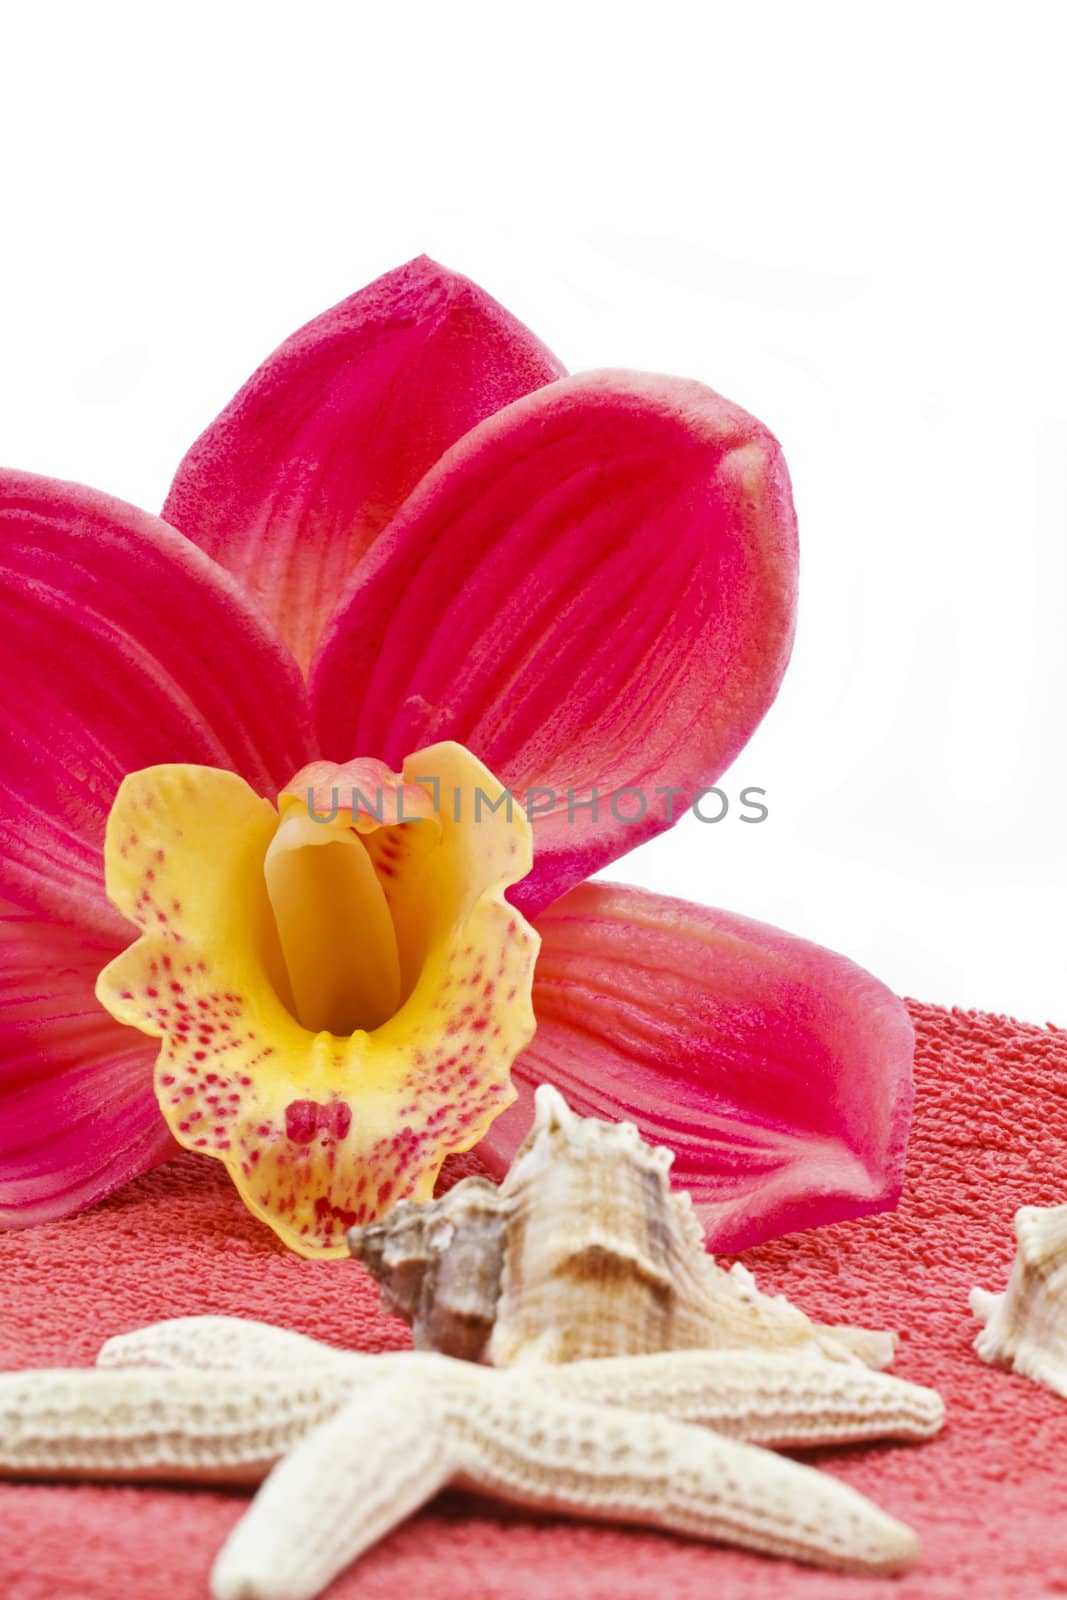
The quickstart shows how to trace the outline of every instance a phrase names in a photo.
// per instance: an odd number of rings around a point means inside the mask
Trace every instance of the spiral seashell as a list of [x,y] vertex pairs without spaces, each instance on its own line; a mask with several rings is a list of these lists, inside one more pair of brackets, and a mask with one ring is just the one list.
[[439,1198],[425,1203],[402,1201],[381,1219],[351,1230],[348,1236],[351,1253],[363,1262],[380,1286],[382,1308],[411,1324],[416,1349],[441,1351],[469,1361],[481,1361],[493,1330],[505,1249],[505,1230],[509,1209],[497,1186],[486,1180],[469,1177]]
[[736,1348],[786,1349],[883,1368],[893,1358],[894,1334],[816,1324],[783,1296],[764,1295],[743,1265],[724,1270],[708,1255],[689,1194],[670,1190],[671,1150],[643,1142],[633,1124],[578,1117],[554,1088],[544,1084],[536,1090],[534,1123],[500,1186],[471,1177],[429,1203],[403,1202],[381,1220],[349,1231],[349,1248],[379,1282],[383,1306],[411,1323],[415,1346],[501,1367],[687,1349]]
[[984,1325],[973,1343],[982,1359],[992,1364],[1006,1366],[1067,1398],[1067,1204],[1049,1208],[1023,1207],[1016,1212],[1014,1224],[1018,1250],[1006,1290],[998,1294],[979,1289],[972,1290],[969,1301],[973,1313]]

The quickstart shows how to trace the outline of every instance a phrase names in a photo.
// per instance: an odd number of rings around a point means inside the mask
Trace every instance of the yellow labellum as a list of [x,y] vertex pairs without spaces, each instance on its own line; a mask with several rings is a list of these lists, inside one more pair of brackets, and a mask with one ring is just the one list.
[[298,774],[273,806],[232,773],[202,767],[161,766],[133,774],[122,783],[109,819],[105,850],[107,893],[143,936],[100,974],[97,996],[116,1018],[162,1040],[154,1083],[163,1113],[179,1143],[224,1161],[245,1203],[302,1255],[343,1256],[346,1228],[377,1216],[403,1197],[428,1198],[445,1155],[472,1147],[514,1096],[509,1067],[535,1030],[530,995],[538,937],[503,895],[531,869],[530,823],[484,766],[462,746],[445,742],[409,757],[400,776],[371,760],[336,768],[320,762]]

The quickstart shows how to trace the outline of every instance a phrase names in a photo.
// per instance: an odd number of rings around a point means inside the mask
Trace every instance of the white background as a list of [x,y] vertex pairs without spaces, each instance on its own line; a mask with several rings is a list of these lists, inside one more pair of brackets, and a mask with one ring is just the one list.
[[629,365],[697,376],[758,413],[781,437],[794,478],[803,550],[801,621],[795,657],[777,704],[723,787],[764,786],[771,814],[763,826],[684,824],[617,868],[614,875],[756,915],[843,950],[910,995],[1067,1023],[1064,965],[1067,634],[1063,11],[1059,5],[580,4],[286,4],[58,5],[45,2],[1,13],[0,457],[10,465],[89,482],[157,510],[182,451],[265,353],[300,322],[422,249],[474,277],[539,332],[570,366]]

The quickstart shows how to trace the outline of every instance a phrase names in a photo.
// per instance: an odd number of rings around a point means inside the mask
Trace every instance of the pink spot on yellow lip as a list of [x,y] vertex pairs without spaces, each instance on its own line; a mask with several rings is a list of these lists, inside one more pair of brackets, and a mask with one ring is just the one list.
[[287,1138],[294,1144],[310,1144],[317,1129],[319,1108],[316,1102],[307,1100],[296,1100],[285,1107],[285,1125]]
[[294,1100],[285,1107],[286,1136],[292,1142],[299,1145],[309,1145],[317,1132],[325,1132],[340,1140],[346,1136],[352,1125],[352,1111],[347,1103],[340,1101],[322,1103],[311,1100]]
[[350,1106],[342,1101],[335,1101],[324,1109],[332,1121],[331,1131],[338,1140],[343,1139],[350,1130],[352,1122],[352,1112]]

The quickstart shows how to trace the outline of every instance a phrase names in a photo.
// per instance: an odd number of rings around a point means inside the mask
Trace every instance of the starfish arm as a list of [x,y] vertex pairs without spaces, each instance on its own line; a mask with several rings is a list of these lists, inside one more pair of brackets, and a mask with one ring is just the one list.
[[257,1484],[297,1439],[336,1410],[348,1392],[326,1373],[234,1372],[216,1379],[201,1370],[102,1370],[89,1368],[0,1373],[0,1477],[120,1479]]
[[212,1600],[311,1600],[359,1555],[437,1493],[455,1472],[455,1461],[437,1422],[436,1391],[412,1375],[400,1373],[359,1391],[341,1410],[302,1440],[273,1471],[218,1556],[211,1574]]
[[311,1367],[344,1367],[373,1358],[334,1348],[313,1338],[260,1321],[235,1317],[208,1315],[168,1319],[106,1340],[97,1357],[97,1366],[111,1368],[194,1368],[218,1372],[252,1367],[262,1371],[281,1369],[291,1371]]
[[[556,1394],[596,1404],[619,1405],[713,1428],[721,1433],[766,1446],[784,1448],[852,1443],[879,1438],[928,1439],[944,1422],[944,1403],[935,1391],[858,1365],[818,1359],[809,1354],[726,1349],[680,1351],[578,1362],[541,1369],[538,1382]],[[237,1318],[208,1316],[173,1319],[107,1341],[97,1363],[109,1367],[197,1367],[210,1370],[249,1368],[291,1371],[327,1367],[350,1386],[430,1363],[454,1376],[481,1370],[427,1353],[397,1352],[378,1356],[346,1351],[268,1324]]]
[[761,1552],[846,1570],[889,1573],[908,1567],[918,1551],[913,1532],[836,1479],[757,1447],[658,1416],[577,1402],[547,1391],[540,1381],[512,1383],[465,1396],[449,1409],[446,1421],[461,1464],[456,1481],[501,1499],[547,1511],[654,1527],[701,1539],[728,1542]]
[[242,1372],[302,1374],[319,1382],[329,1378],[345,1396],[357,1388],[378,1383],[396,1373],[441,1381],[449,1373],[455,1383],[484,1376],[485,1369],[433,1352],[398,1351],[374,1353],[342,1349],[292,1331],[252,1319],[207,1315],[165,1320],[107,1340],[97,1355],[97,1368],[137,1370],[195,1369],[207,1373]]
[[689,1350],[584,1361],[550,1369],[545,1378],[554,1393],[590,1403],[619,1405],[713,1428],[720,1433],[761,1445],[782,1448],[850,1443],[880,1438],[925,1439],[938,1432],[944,1421],[944,1403],[935,1391],[858,1365],[827,1361],[807,1355],[736,1350]]

